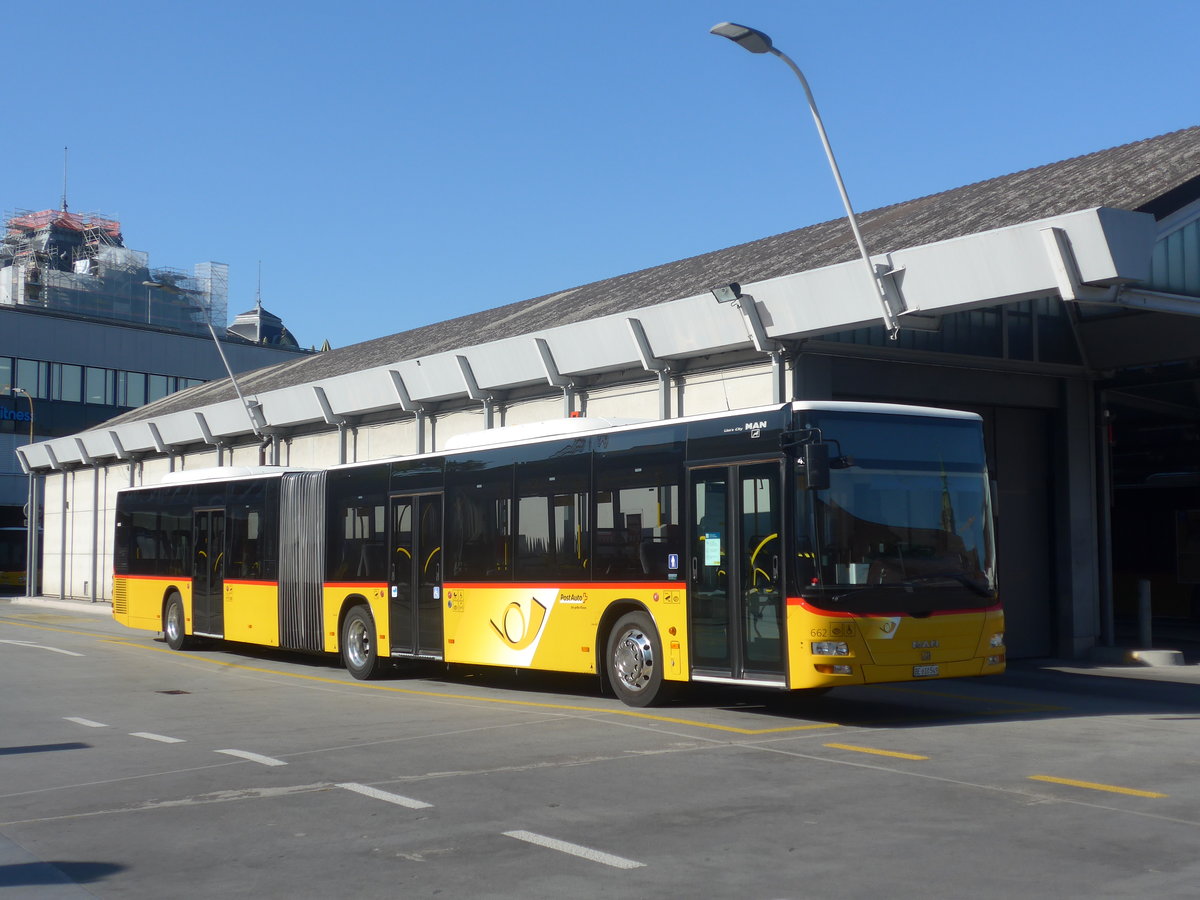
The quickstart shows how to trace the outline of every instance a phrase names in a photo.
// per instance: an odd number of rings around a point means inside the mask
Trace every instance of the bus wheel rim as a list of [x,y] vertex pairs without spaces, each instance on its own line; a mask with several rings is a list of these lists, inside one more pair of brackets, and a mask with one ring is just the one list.
[[370,652],[370,636],[364,623],[357,619],[351,623],[348,630],[346,651],[352,664],[357,668],[363,666],[367,663]]
[[654,665],[654,657],[653,646],[648,636],[641,629],[630,629],[621,636],[614,649],[613,660],[614,670],[618,679],[628,690],[637,692],[645,689],[650,680]]
[[181,614],[178,604],[171,604],[168,610],[166,628],[169,639],[174,640],[178,639],[182,632]]

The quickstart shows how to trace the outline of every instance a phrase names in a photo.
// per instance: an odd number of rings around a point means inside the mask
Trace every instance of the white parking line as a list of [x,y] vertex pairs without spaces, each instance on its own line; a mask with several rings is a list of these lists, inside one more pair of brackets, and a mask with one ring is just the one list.
[[178,738],[146,732],[135,732],[129,734],[132,736],[165,743],[179,743],[186,742],[185,739]]
[[83,657],[84,654],[53,647],[42,645],[27,641],[9,640],[0,640],[0,643],[29,647],[30,648],[41,649],[65,655],[79,657]]
[[432,808],[432,804],[356,783],[339,783],[338,787],[376,799],[413,809]]
[[646,866],[644,863],[623,858],[590,848],[522,830],[516,830],[502,833],[506,836],[573,855],[610,866],[623,869],[629,869]]
[[91,728],[100,728],[109,727],[104,723],[100,723],[89,719],[78,717],[64,717],[65,720],[71,722]]
[[216,752],[240,758],[269,766],[283,766],[288,764],[283,761],[251,752],[234,749],[224,749],[215,751]]

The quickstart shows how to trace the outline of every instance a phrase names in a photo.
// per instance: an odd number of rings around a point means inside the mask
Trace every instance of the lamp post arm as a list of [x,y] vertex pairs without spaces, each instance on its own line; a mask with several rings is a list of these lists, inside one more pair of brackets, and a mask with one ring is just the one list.
[[803,89],[815,124],[838,188],[858,250],[867,270],[871,284],[880,304],[886,329],[893,340],[898,336],[899,324],[886,299],[883,288],[875,271],[857,223],[856,217],[831,145],[818,110],[814,96],[802,71],[790,57],[775,47],[771,47],[768,51],[782,60],[796,75]]

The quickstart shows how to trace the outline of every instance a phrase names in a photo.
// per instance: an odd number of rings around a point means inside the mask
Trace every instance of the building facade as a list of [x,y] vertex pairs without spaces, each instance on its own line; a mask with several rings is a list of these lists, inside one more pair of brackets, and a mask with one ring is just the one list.
[[[228,377],[208,326],[214,325],[233,371],[242,372],[302,355],[294,342],[260,342],[226,332],[228,271],[224,263],[198,263],[189,276],[173,269],[150,269],[147,254],[124,247],[120,223],[102,216],[73,214],[64,209],[9,215],[0,248],[0,527],[13,528],[27,524],[33,483],[15,451],[32,443],[72,435],[188,388]],[[37,510],[41,491],[33,491],[33,520],[44,523]],[[90,580],[84,593],[90,595],[95,582]]]

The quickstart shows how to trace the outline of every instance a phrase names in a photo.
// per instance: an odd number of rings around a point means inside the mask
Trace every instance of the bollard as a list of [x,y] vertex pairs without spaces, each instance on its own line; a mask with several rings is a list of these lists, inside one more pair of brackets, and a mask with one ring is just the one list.
[[1137,588],[1139,633],[1139,648],[1152,648],[1151,621],[1151,583],[1149,579],[1139,579]]

